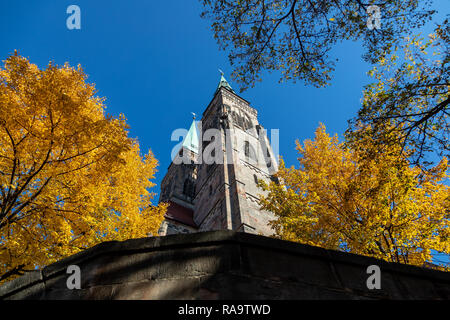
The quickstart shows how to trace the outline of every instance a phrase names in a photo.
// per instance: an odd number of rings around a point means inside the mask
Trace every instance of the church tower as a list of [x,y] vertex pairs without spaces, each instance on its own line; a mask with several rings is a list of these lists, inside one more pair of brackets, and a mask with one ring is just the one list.
[[[162,184],[162,190],[168,185],[173,185],[173,189],[182,190],[182,181],[191,176],[195,186],[192,200],[183,207],[192,210],[192,218],[193,226],[185,232],[204,231],[226,229],[258,234],[269,235],[274,234],[268,222],[274,218],[271,212],[260,210],[257,202],[259,195],[265,193],[257,186],[258,180],[270,181],[277,170],[277,163],[267,137],[266,130],[259,124],[257,110],[252,108],[248,101],[237,95],[222,74],[220,81],[213,98],[204,112],[199,127],[200,137],[194,165],[190,167],[183,167],[187,164],[176,165],[172,163]],[[163,190],[160,200],[166,202],[168,198],[183,206],[178,199],[167,197]],[[166,226],[170,229],[170,218],[166,217]],[[178,216],[171,211],[172,217]],[[159,234],[170,234],[165,231]]]
[[161,183],[161,189],[159,202],[164,202],[169,204],[164,220],[161,225],[159,231],[159,235],[164,235],[180,233],[187,233],[196,232],[197,228],[193,220],[194,200],[198,166],[197,165],[199,140],[194,116],[192,124],[177,154],[173,156],[173,160],[169,167],[167,172]]

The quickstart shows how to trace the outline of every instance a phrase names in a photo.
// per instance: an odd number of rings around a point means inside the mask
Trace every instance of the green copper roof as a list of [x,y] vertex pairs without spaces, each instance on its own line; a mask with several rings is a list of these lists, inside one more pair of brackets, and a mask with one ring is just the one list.
[[234,92],[234,91],[230,85],[225,78],[223,74],[224,73],[221,73],[221,77],[218,87],[218,89],[222,87],[224,87],[233,92]]
[[185,138],[182,146],[198,154],[199,145],[199,141],[198,137],[197,128],[195,122],[195,118],[192,123],[188,133]]

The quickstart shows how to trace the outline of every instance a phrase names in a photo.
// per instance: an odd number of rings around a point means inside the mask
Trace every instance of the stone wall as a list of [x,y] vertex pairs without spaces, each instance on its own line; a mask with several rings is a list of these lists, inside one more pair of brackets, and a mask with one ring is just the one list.
[[[137,239],[120,242],[106,242],[92,248],[9,282],[0,287],[0,299],[450,299],[450,273],[385,262],[374,259],[260,236],[229,231],[210,232]],[[368,289],[366,285],[368,265],[378,265],[381,270],[381,289]],[[81,289],[68,290],[66,283],[69,276],[66,272],[69,265],[78,265],[81,270]]]

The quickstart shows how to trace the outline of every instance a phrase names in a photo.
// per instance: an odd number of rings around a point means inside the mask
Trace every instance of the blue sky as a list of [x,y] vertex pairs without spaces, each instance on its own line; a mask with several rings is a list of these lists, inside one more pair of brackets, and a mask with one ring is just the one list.
[[[159,193],[159,185],[170,163],[171,150],[178,143],[170,141],[172,130],[179,128],[189,128],[192,119],[190,112],[201,114],[210,101],[220,78],[218,68],[222,69],[232,86],[238,87],[230,78],[231,69],[226,52],[219,50],[209,26],[209,21],[200,18],[202,7],[198,0],[147,1],[139,0],[117,1],[67,1],[42,0],[38,1],[1,1],[0,6],[0,57],[2,61],[16,49],[42,69],[51,59],[60,65],[67,61],[72,65],[81,64],[89,77],[88,81],[96,84],[99,96],[106,97],[107,112],[116,116],[122,112],[127,117],[130,127],[130,136],[138,138],[142,152],[152,149],[160,164],[155,181],[158,185],[153,191]],[[278,84],[279,74],[265,74],[262,81],[241,95],[259,111],[259,120],[266,129],[280,129],[280,153],[289,165],[296,164],[295,141],[313,137],[314,132],[320,121],[325,124],[329,133],[342,134],[347,127],[347,120],[354,116],[358,109],[363,85],[370,82],[366,74],[370,66],[361,60],[362,48],[358,42],[348,42],[336,47],[332,53],[339,59],[331,86],[319,89],[305,86],[302,82]],[[68,30],[66,26],[66,7],[76,3],[81,9],[81,30]],[[443,0],[438,0],[435,5],[441,15],[450,12],[450,2]]]

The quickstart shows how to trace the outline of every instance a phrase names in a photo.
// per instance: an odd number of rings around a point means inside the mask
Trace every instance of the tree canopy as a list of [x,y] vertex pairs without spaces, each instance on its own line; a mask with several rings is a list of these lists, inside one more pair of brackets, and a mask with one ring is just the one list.
[[[234,67],[233,78],[241,84],[242,91],[261,79],[262,70],[281,70],[282,74],[281,79],[303,80],[307,85],[324,86],[330,82],[336,59],[329,55],[329,51],[338,43],[347,40],[361,40],[366,50],[363,58],[371,63],[375,63],[394,47],[402,37],[413,29],[421,26],[431,18],[434,12],[430,7],[431,1],[407,0],[385,1],[381,3],[374,1],[348,0],[344,1],[314,0],[241,0],[237,1],[219,0],[201,0],[205,9],[201,15],[212,22],[212,30],[221,49],[229,49],[229,60]],[[379,5],[381,17],[381,28],[368,28],[367,23],[372,17],[368,10],[371,5]]]
[[[360,140],[359,132],[367,135],[367,131],[360,131],[361,127],[370,127],[370,133],[380,148],[388,147],[392,144],[401,143],[403,147],[408,146],[411,152],[411,159],[414,163],[431,164],[426,155],[433,150],[439,156],[449,156],[450,146],[450,128],[448,123],[450,98],[450,27],[447,20],[442,25],[438,25],[434,33],[428,35],[427,40],[418,36],[406,38],[401,46],[381,60],[368,74],[376,80],[364,88],[362,105],[357,116],[350,123],[350,127],[347,133],[349,140]],[[396,138],[394,142],[386,137]]]
[[8,279],[52,262],[106,240],[120,240],[156,234],[165,210],[165,205],[154,206],[150,203],[153,195],[148,189],[155,185],[151,181],[156,170],[157,162],[151,151],[141,157],[138,141],[128,136],[126,120],[122,114],[118,119],[105,114],[105,106],[102,98],[97,97],[94,85],[86,83],[87,77],[80,66],[73,68],[67,64],[60,66],[50,63],[43,71],[20,55],[15,54],[8,57],[0,71],[0,280]]
[[276,218],[272,223],[277,237],[287,240],[379,258],[392,262],[406,263],[420,266],[432,261],[433,250],[448,255],[450,254],[450,189],[444,182],[447,177],[448,162],[445,157],[432,169],[424,172],[418,166],[410,166],[406,155],[400,156],[402,145],[372,153],[369,158],[367,151],[374,148],[374,141],[370,135],[361,135],[362,139],[352,149],[339,141],[337,136],[330,137],[326,132],[325,126],[321,125],[316,131],[315,140],[306,140],[302,146],[297,140],[299,168],[287,168],[282,160],[277,176],[282,183],[272,182],[268,185],[260,180],[260,186],[269,193],[259,199],[262,208],[274,212]]

